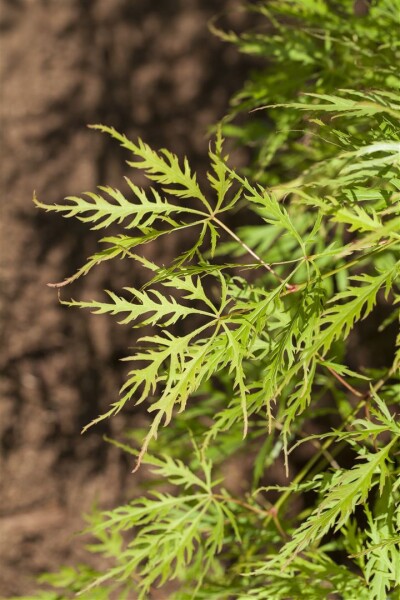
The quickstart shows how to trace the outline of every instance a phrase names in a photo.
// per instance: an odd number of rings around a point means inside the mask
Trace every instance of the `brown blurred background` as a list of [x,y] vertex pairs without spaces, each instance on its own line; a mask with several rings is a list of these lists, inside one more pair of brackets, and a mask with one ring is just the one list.
[[[244,18],[235,1],[189,0],[0,0],[1,66],[1,352],[1,403],[0,596],[5,597],[34,591],[34,575],[82,557],[81,542],[72,536],[82,525],[81,514],[95,502],[108,507],[129,494],[133,485],[129,462],[101,439],[105,433],[115,436],[136,418],[133,410],[80,435],[81,428],[117,397],[125,366],[119,362],[129,344],[130,330],[116,327],[112,320],[59,306],[56,292],[45,285],[71,275],[96,248],[96,241],[101,235],[76,222],[38,211],[31,202],[34,189],[41,200],[50,203],[102,184],[119,185],[127,170],[125,153],[105,136],[87,129],[86,124],[99,122],[113,126],[134,138],[140,136],[156,147],[166,146],[178,154],[187,154],[196,169],[204,170],[208,143],[207,128],[225,114],[230,95],[240,87],[248,66],[234,48],[224,45],[208,31],[207,22],[217,12],[224,12],[227,25],[240,26]],[[111,269],[104,266],[64,291],[64,297],[91,298],[104,288],[115,289],[134,283],[137,275],[126,270],[131,266],[116,262]],[[151,251],[165,259],[175,253],[170,239]]]

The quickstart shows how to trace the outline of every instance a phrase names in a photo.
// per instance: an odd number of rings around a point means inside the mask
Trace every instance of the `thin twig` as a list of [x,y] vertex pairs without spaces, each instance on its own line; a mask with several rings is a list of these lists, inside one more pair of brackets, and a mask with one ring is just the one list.
[[277,529],[280,534],[283,538],[288,539],[288,535],[283,529],[280,523],[277,512],[274,506],[271,506],[271,508],[266,510],[251,505],[246,502],[221,494],[213,494],[212,497],[218,500],[223,500],[235,504],[253,512],[263,517],[268,517],[272,518]]
[[258,255],[242,240],[227,226],[214,215],[211,215],[211,219],[222,228],[237,242],[252,256],[266,269],[281,283],[285,285],[285,287],[289,292],[293,292],[297,290],[297,286],[290,284],[286,282],[277,274],[275,270]]
[[[326,364],[322,363],[321,363],[333,376],[338,381],[347,389],[354,395],[360,398],[364,398],[365,394],[361,392],[348,383],[344,378],[333,369]],[[318,357],[321,361],[325,360],[321,357],[318,353]]]

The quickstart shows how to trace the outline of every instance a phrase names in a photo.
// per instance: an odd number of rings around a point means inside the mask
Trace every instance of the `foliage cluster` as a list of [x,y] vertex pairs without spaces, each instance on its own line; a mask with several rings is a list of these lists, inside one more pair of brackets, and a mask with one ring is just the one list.
[[[102,301],[62,301],[67,305],[109,314],[143,332],[129,361],[131,368],[119,398],[96,422],[120,412],[127,402],[145,403],[151,419],[147,433],[136,432],[132,444],[111,441],[152,471],[161,487],[123,506],[91,516],[89,530],[96,540],[90,549],[106,558],[109,567],[100,573],[82,565],[42,578],[54,587],[30,597],[45,600],[65,600],[78,592],[86,600],[150,598],[155,587],[173,583],[168,598],[264,600],[332,598],[378,600],[397,597],[400,581],[399,424],[396,417],[400,393],[399,277],[400,271],[400,99],[398,69],[400,0],[372,2],[367,15],[357,16],[350,0],[337,3],[320,0],[266,0],[250,8],[258,13],[258,30],[239,35],[213,28],[225,40],[265,60],[266,66],[254,73],[238,95],[210,145],[208,187],[200,185],[187,160],[180,160],[168,150],[155,151],[142,141],[133,142],[110,127],[94,126],[117,140],[131,154],[130,166],[145,173],[150,185],[142,190],[128,177],[126,192],[107,187],[52,205],[35,201],[40,208],[84,221],[98,231],[118,223],[123,233],[102,238],[101,247],[71,279],[84,275],[101,262],[117,259],[131,260],[148,274],[144,288],[109,291]],[[158,265],[143,256],[142,245],[186,230],[194,241],[168,265]],[[384,343],[391,362],[384,365],[376,348],[374,368],[366,368],[354,343],[365,319],[376,328],[375,344]],[[233,170],[226,155],[223,136],[232,136],[252,150],[255,160],[243,171]],[[223,476],[227,462],[239,465],[252,459],[245,493],[233,493]],[[314,449],[297,472],[290,459],[304,447]],[[286,470],[278,486],[274,472]],[[250,225],[233,227],[238,218]],[[141,450],[134,448],[141,436]]]

